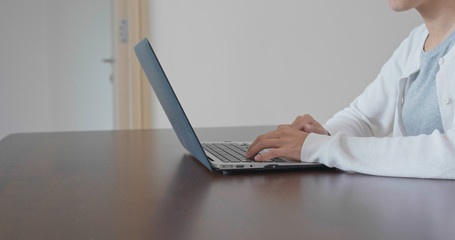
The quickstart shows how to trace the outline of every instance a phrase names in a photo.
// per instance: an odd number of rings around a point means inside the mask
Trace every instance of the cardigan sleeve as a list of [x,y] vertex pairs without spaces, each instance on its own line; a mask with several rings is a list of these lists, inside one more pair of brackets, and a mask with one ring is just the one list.
[[312,162],[319,162],[329,167],[335,167],[345,171],[349,171],[384,176],[426,178],[451,179],[455,179],[455,130],[450,130],[443,134],[436,130],[430,135],[423,135],[407,137],[385,137],[381,138],[373,137],[356,137],[337,134],[333,136],[329,136],[314,134],[310,134],[303,145],[301,155],[301,160]]

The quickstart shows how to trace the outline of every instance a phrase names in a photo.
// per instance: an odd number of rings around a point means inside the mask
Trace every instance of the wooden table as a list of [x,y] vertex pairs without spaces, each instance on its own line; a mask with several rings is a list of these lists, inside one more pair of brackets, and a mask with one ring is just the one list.
[[[433,239],[455,239],[455,181],[389,178],[346,173],[332,170],[308,170],[225,174],[211,173],[181,147],[173,131],[163,130],[80,132],[54,133],[31,133],[11,135],[0,141],[0,239],[193,239],[197,240],[212,239],[370,239]],[[272,127],[259,127],[245,128],[224,128],[202,129],[197,131],[202,140],[220,140],[226,138],[240,141],[251,140],[259,134],[268,131]]]

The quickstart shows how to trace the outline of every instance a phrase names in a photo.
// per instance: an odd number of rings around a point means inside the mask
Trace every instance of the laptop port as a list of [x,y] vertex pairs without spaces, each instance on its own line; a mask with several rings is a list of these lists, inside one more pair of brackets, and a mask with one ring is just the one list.
[[244,165],[236,165],[236,168],[244,168]]

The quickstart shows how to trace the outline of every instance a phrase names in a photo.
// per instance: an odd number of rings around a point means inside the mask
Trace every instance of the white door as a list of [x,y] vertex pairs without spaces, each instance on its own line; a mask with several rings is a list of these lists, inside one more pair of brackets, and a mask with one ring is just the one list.
[[99,0],[95,1],[89,0],[47,0],[45,10],[47,45],[47,71],[49,83],[49,101],[50,127],[52,131],[83,130],[104,130],[113,129],[114,125],[113,102],[113,87],[111,80],[112,66],[101,60],[111,58],[112,34],[111,25],[112,5],[111,0]]

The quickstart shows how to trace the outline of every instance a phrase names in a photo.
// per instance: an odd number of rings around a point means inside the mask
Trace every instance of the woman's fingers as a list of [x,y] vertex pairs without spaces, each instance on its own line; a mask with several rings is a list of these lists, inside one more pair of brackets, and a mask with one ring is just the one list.
[[[307,114],[297,117],[292,123],[278,126],[277,130],[264,134],[255,139],[255,140],[250,146],[246,154],[246,158],[251,158],[254,156],[256,161],[267,161],[276,157],[284,157],[296,160],[300,160],[300,153],[302,145],[309,133],[315,133],[329,135],[320,123],[314,120],[312,116]],[[263,149],[270,149],[270,150],[258,155]]]
[[285,155],[285,153],[282,148],[274,148],[276,149],[272,149],[262,154],[259,154],[255,156],[254,160],[259,161],[267,161],[274,158],[279,157],[281,157]]
[[[246,155],[247,159],[255,156],[255,160],[260,161],[267,161],[273,158],[278,157],[284,157],[296,160],[300,160],[300,155],[301,147],[308,134],[302,131],[288,127],[281,127],[281,128],[272,132],[259,136],[250,146]],[[263,154],[257,155],[260,152],[265,149],[271,149]]]
[[264,149],[269,148],[274,148],[279,147],[279,139],[281,135],[280,130],[277,130],[261,135],[258,137],[251,143],[249,148],[246,154],[246,158],[250,158],[254,156]]
[[326,131],[320,123],[315,120],[314,119],[311,115],[305,114],[305,115],[297,117],[292,124],[289,125],[290,127],[303,131],[310,133],[316,133],[326,135],[328,135],[327,131]]

